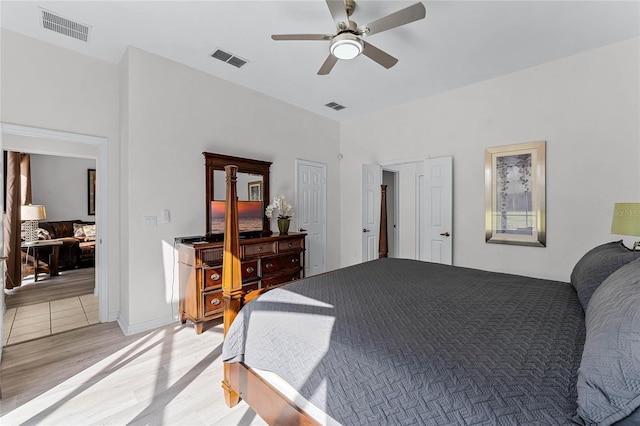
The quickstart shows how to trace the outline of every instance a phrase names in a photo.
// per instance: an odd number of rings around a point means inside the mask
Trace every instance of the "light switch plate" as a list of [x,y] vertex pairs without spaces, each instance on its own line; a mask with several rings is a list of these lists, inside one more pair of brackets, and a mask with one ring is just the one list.
[[147,227],[157,227],[157,216],[145,216],[144,219],[144,226]]

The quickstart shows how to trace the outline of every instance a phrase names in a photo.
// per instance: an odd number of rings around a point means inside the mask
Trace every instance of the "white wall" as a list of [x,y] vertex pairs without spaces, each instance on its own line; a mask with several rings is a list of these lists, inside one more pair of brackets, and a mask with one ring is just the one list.
[[[109,220],[109,319],[118,317],[121,327],[128,333],[145,330],[173,320],[177,312],[177,293],[173,246],[174,237],[204,233],[204,159],[201,153],[207,151],[271,161],[271,193],[283,193],[294,200],[295,158],[327,163],[329,201],[327,207],[328,268],[337,268],[340,264],[339,241],[339,202],[331,194],[339,194],[339,127],[338,123],[135,48],[128,48],[119,64],[112,64],[82,55],[2,29],[1,36],[1,122],[108,138]],[[143,216],[161,216],[162,208],[171,210],[171,222],[152,229],[143,227]],[[38,147],[35,152],[50,153],[59,145],[69,148],[59,141],[51,141],[51,147]]]
[[[360,211],[361,164],[428,155],[434,156],[453,155],[454,179],[454,264],[491,270],[510,272],[566,281],[578,257],[597,244],[621,238],[610,234],[610,212],[615,201],[640,201],[640,174],[638,164],[640,153],[640,56],[640,38],[627,41],[567,58],[349,121],[341,126],[341,217],[343,266],[360,260],[360,215],[352,213]],[[484,149],[490,147],[539,140],[547,140],[547,248],[486,244],[484,240]]]
[[[123,314],[131,331],[163,319],[170,320],[177,312],[177,278],[172,267],[174,260],[172,247],[175,237],[204,234],[205,230],[205,206],[204,151],[272,161],[270,185],[271,194],[284,193],[289,199],[294,200],[295,158],[301,158],[326,163],[328,172],[327,190],[329,195],[339,193],[338,151],[339,143],[339,125],[335,122],[131,46],[127,51],[128,120],[123,137],[123,175],[127,181],[123,189],[127,231],[124,242],[130,255],[127,276],[123,277],[123,286],[128,287],[130,307]],[[339,267],[339,203],[328,202],[328,269]],[[157,228],[142,227],[145,216],[160,216],[163,209],[170,209],[172,221],[168,224],[159,223]]]
[[[120,209],[119,168],[118,65],[96,59],[2,29],[0,33],[0,50],[1,54],[0,69],[0,122],[108,138],[108,173],[111,183],[107,197],[109,213],[109,223],[103,226],[110,231],[104,238],[109,251],[108,279],[109,285],[108,317],[114,319],[120,310],[120,283],[117,278],[120,267],[118,256],[120,245],[118,232],[120,225],[118,218]],[[3,144],[9,144],[26,152],[51,153],[59,151],[68,156],[97,156],[96,146],[74,148],[74,144],[57,140],[45,140],[14,136],[3,140]]]
[[47,221],[73,220],[78,219],[85,221],[95,221],[95,215],[88,215],[88,169],[96,169],[96,163],[95,159],[84,159],[56,156],[31,154],[32,194],[33,204],[41,204],[45,206],[47,214]]

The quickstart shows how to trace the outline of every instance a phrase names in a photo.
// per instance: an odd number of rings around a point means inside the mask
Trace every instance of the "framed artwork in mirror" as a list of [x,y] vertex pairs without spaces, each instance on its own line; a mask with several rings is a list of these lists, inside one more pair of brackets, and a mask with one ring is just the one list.
[[[209,218],[211,213],[210,211],[211,201],[221,201],[226,199],[226,175],[223,168],[227,165],[235,165],[238,167],[237,172],[238,181],[242,182],[242,185],[261,182],[260,188],[253,189],[253,195],[259,194],[260,201],[269,200],[269,178],[271,162],[206,152],[202,152],[205,158],[205,217]],[[271,235],[271,226],[270,219],[265,216],[263,218],[263,229],[262,234],[266,236]],[[212,234],[211,221],[206,219],[206,235]],[[248,201],[251,196],[251,186],[248,186],[249,193],[245,195],[239,195],[240,199]]]
[[95,215],[95,211],[96,189],[96,169],[88,169],[88,215]]
[[533,142],[488,148],[485,152],[485,234],[487,243],[525,245],[546,247],[546,210],[545,169],[546,141]]
[[248,189],[249,201],[262,201],[262,181],[256,181],[252,182],[248,182]]

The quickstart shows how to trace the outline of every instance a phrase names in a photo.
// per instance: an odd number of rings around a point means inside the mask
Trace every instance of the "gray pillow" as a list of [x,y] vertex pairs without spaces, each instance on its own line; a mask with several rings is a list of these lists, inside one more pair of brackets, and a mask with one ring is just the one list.
[[592,249],[588,252],[578,261],[573,270],[571,276],[571,283],[576,290],[582,307],[586,311],[588,305],[593,293],[606,278],[621,267],[638,257],[635,252],[625,247],[620,239],[619,241],[603,244]]
[[606,426],[625,418],[634,412],[640,405],[640,259],[624,266],[609,276],[593,294],[585,315],[586,339],[577,379],[578,405],[577,413],[587,425],[595,424]]

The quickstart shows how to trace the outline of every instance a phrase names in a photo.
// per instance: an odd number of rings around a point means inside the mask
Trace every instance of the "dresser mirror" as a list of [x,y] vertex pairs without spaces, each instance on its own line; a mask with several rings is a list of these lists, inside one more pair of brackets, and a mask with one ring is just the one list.
[[[234,165],[238,167],[237,174],[238,201],[245,201],[262,202],[261,211],[263,212],[270,199],[269,190],[269,170],[271,162],[224,155],[212,153],[203,152],[205,159],[205,172],[206,186],[205,203],[206,231],[208,235],[219,232],[213,228],[211,218],[212,201],[225,201],[226,195],[226,173],[224,169],[225,165]],[[262,214],[262,232],[270,235],[270,221]]]

